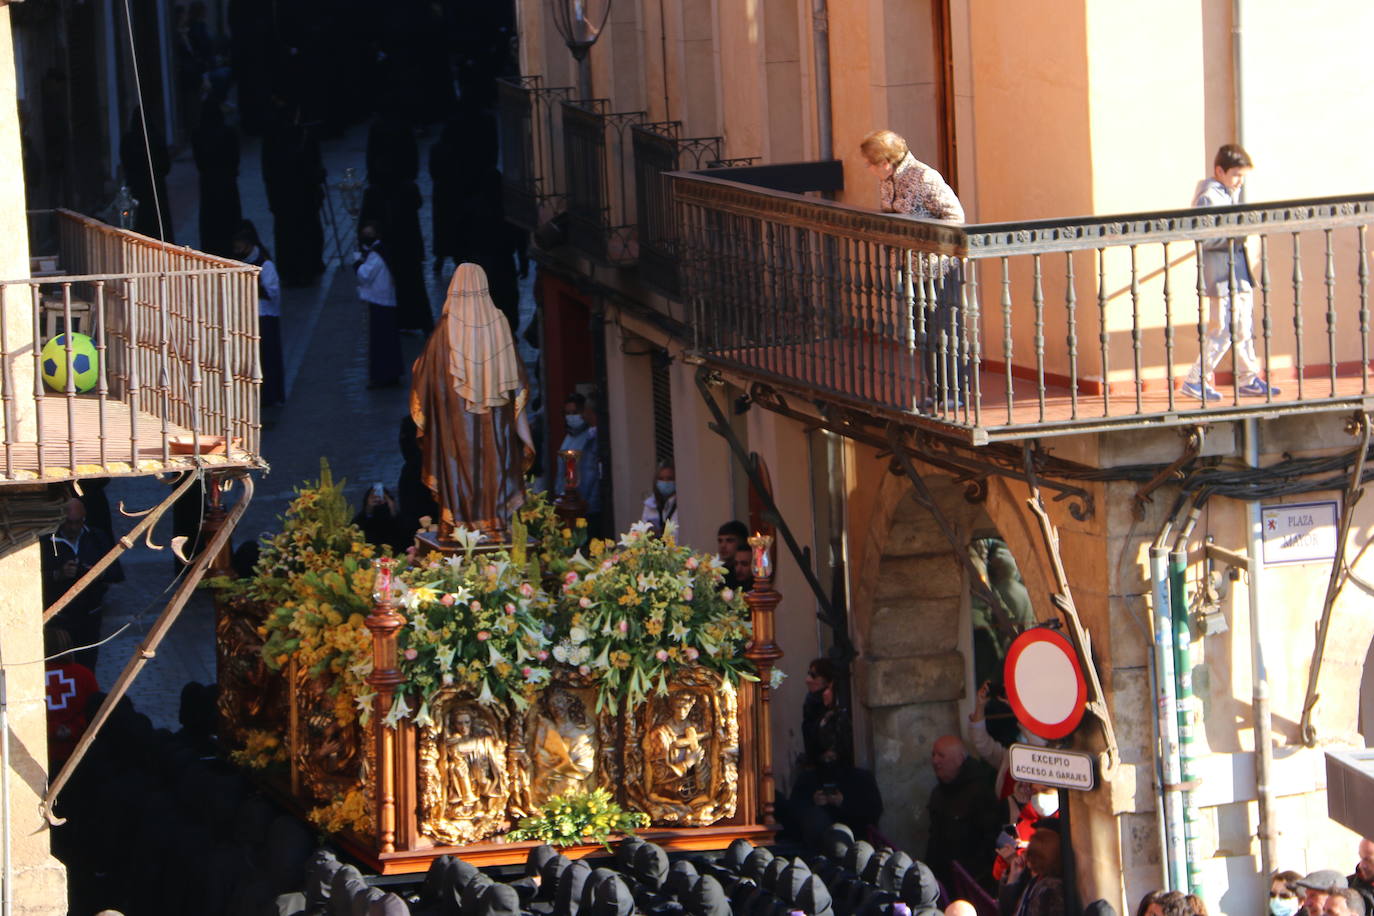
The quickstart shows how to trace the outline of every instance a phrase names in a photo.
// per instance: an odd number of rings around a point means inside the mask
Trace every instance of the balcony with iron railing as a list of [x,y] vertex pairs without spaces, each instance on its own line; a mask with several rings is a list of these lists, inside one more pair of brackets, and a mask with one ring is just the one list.
[[[670,175],[679,222],[682,291],[694,328],[694,350],[705,362],[809,399],[838,403],[860,415],[922,427],[977,444],[1105,429],[1184,424],[1300,412],[1371,408],[1368,227],[1374,219],[1374,195],[1002,224],[960,225],[889,214],[725,179],[710,171]],[[1248,398],[1237,384],[1235,346],[1217,367],[1217,399],[1186,395],[1178,385],[1200,352],[1217,302],[1208,297],[1199,254],[1208,241],[1249,236],[1252,253],[1254,344],[1263,372],[1282,392]],[[942,304],[941,289],[953,289],[955,305]]]
[[505,215],[507,221],[530,231],[564,211],[566,204],[566,183],[564,175],[562,103],[575,95],[571,87],[545,87],[541,76],[498,79],[498,120]]
[[[60,209],[30,214],[31,276],[0,281],[0,433],[0,483],[146,474],[180,469],[263,466],[260,451],[257,268],[170,245]],[[45,344],[68,329],[74,332],[44,352]]]

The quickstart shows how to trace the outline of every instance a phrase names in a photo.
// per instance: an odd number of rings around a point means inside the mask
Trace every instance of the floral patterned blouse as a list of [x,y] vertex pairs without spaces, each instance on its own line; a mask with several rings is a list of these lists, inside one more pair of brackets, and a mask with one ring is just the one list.
[[881,209],[885,212],[901,213],[920,217],[964,222],[964,211],[956,195],[937,170],[919,161],[909,151],[895,168],[892,177],[881,180],[879,185]]

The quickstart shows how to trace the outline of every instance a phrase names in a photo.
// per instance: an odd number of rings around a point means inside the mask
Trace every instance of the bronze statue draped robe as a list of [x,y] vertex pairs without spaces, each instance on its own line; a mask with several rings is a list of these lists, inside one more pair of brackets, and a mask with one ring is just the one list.
[[506,541],[509,522],[524,500],[524,476],[535,454],[527,416],[528,389],[522,365],[510,359],[513,349],[508,322],[488,297],[484,275],[478,266],[464,263],[455,274],[441,320],[414,365],[410,407],[422,456],[422,479],[433,493],[440,508],[440,538],[450,539],[458,526],[480,531],[494,542]]

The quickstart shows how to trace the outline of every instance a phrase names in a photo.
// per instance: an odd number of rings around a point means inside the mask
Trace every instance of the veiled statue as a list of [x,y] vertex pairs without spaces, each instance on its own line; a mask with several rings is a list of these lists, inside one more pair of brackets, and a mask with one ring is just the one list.
[[440,508],[439,537],[450,540],[458,525],[484,533],[493,543],[506,541],[509,522],[524,500],[524,476],[535,454],[527,416],[528,386],[508,321],[490,298],[485,272],[477,264],[465,263],[458,266],[449,287],[442,318],[414,365],[409,406],[422,456],[422,478]]
[[458,845],[477,841],[509,827],[505,814],[512,787],[511,768],[507,753],[508,741],[505,707],[482,705],[470,699],[450,694],[441,696],[433,702],[435,725],[420,730],[420,765],[421,831],[437,840]]
[[626,740],[625,789],[632,806],[648,813],[655,825],[705,826],[734,813],[737,797],[738,734],[736,689],[706,669],[687,669],[675,678],[666,696],[652,695],[634,716],[631,735]]

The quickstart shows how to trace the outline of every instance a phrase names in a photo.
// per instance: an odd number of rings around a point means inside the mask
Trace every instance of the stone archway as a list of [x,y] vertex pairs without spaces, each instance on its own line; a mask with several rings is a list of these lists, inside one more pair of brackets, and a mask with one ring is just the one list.
[[[913,485],[904,477],[886,474],[876,498],[853,604],[853,625],[859,660],[855,667],[855,703],[863,705],[872,739],[872,765],[887,808],[881,830],[896,844],[919,858],[926,851],[925,805],[935,781],[928,762],[933,741],[943,734],[963,732],[959,709],[967,691],[967,633],[970,629],[967,575],[948,538],[914,497]],[[1014,555],[1040,620],[1055,615],[1048,601],[1050,582],[1035,521],[1025,509],[1025,488],[996,478],[989,480],[983,502],[969,502],[963,483],[941,473],[929,473],[923,479],[965,549],[976,532],[996,529]]]

